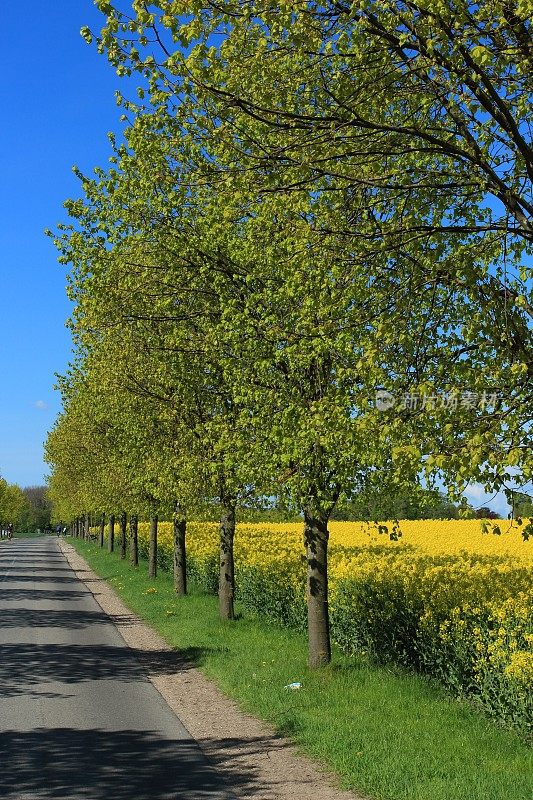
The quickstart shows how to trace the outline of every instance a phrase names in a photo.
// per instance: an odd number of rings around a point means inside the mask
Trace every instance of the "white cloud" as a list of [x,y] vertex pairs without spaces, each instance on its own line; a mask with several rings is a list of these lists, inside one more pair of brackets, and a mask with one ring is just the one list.
[[474,484],[469,486],[465,493],[468,497],[471,502],[479,501],[484,502],[488,497],[486,492],[481,484]]
[[485,492],[484,487],[480,484],[471,484],[464,492],[464,494],[470,504],[475,508],[486,506],[498,513],[503,517],[507,517],[510,509],[506,497],[503,492],[489,494]]
[[39,400],[34,403],[35,408],[45,410],[49,407],[48,406],[46,402],[42,400]]

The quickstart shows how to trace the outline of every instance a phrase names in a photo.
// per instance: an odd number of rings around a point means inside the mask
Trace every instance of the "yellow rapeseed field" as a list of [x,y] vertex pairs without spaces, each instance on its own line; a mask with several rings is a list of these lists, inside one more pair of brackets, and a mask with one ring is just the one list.
[[[502,534],[483,533],[479,520],[410,520],[400,522],[401,537],[394,542],[385,534],[379,534],[376,524],[361,522],[329,522],[330,550],[333,559],[336,552],[363,547],[383,547],[400,552],[416,550],[419,554],[434,555],[459,555],[463,553],[481,556],[507,556],[533,566],[533,539],[525,542],[521,535],[521,528],[514,523],[503,521],[496,522]],[[277,562],[281,556],[295,557],[303,551],[302,536],[302,523],[242,523],[237,526],[235,553],[238,562],[269,560],[274,557]],[[188,549],[191,556],[202,559],[216,555],[218,529],[216,523],[194,522],[188,525]],[[162,548],[172,548],[172,527],[170,523],[161,523],[159,527],[159,543]],[[140,523],[139,530],[140,537],[147,539],[149,530],[148,523]],[[393,523],[384,523],[391,528]]]
[[332,546],[352,547],[369,543],[384,544],[394,549],[400,549],[406,545],[412,546],[430,555],[444,554],[451,555],[463,552],[480,555],[508,555],[533,564],[533,541],[524,542],[520,532],[522,528],[508,521],[496,521],[502,535],[483,533],[479,520],[408,520],[399,522],[402,536],[398,541],[387,541],[387,536],[378,534],[375,527],[367,523],[347,522],[331,522],[329,527]]
[[[434,675],[459,694],[475,696],[492,714],[524,730],[531,726],[533,687],[533,540],[523,541],[520,527],[507,521],[497,521],[501,534],[483,533],[479,520],[400,521],[401,538],[394,542],[373,523],[330,522],[330,606],[333,638],[347,652],[372,654],[378,660],[393,661]],[[305,566],[302,523],[239,523],[235,539],[236,587],[238,601],[252,614],[301,629],[305,627]],[[187,544],[189,573],[195,581],[209,591],[216,591],[217,580],[218,528],[216,523],[194,522],[188,525]],[[159,557],[161,566],[172,567],[172,524],[162,522],[159,533]],[[148,524],[139,525],[140,547],[147,549]]]
[[[501,534],[483,533],[479,520],[408,520],[400,522],[401,537],[396,541],[391,541],[387,535],[378,533],[376,524],[361,522],[329,522],[331,556],[340,550],[364,547],[386,547],[400,552],[414,549],[428,555],[458,555],[462,553],[483,556],[507,556],[533,566],[533,540],[524,541],[517,524],[506,521],[497,521]],[[242,523],[237,526],[235,545],[236,560],[240,562],[274,558],[278,562],[280,554],[295,557],[302,550],[302,523]],[[191,556],[202,559],[216,554],[218,529],[216,523],[194,522],[188,525],[188,548]],[[172,547],[172,527],[170,523],[161,523],[159,527],[159,541],[162,548]],[[139,535],[147,540],[149,529],[148,523],[140,523]],[[393,523],[384,523],[391,528]]]

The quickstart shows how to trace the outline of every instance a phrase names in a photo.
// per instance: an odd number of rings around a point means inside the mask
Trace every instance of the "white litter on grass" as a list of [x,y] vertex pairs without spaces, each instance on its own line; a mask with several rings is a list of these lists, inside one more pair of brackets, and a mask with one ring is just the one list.
[[289,690],[297,690],[302,688],[302,686],[301,682],[294,682],[284,686],[284,689]]

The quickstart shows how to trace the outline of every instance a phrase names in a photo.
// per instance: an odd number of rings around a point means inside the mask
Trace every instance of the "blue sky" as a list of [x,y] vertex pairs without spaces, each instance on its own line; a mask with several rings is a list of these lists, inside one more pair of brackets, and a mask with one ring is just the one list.
[[[56,373],[65,371],[70,351],[70,339],[65,323],[70,311],[65,292],[65,269],[57,264],[56,251],[44,232],[66,218],[62,205],[66,198],[79,195],[79,186],[70,169],[75,163],[86,173],[97,165],[105,166],[110,152],[106,132],[120,129],[119,114],[113,93],[124,86],[104,57],[83,41],[78,31],[84,24],[98,31],[102,18],[90,0],[27,0],[22,4],[3,4],[0,31],[3,71],[0,92],[6,121],[0,130],[1,188],[1,255],[0,280],[1,323],[0,352],[0,474],[11,482],[28,485],[42,482],[47,471],[42,459],[42,445],[59,409],[59,396],[53,389]],[[474,487],[469,497],[475,506],[485,504],[488,498],[480,488]],[[508,512],[504,498],[488,503],[502,513]]]
[[0,290],[1,315],[0,358],[0,474],[11,482],[27,485],[42,482],[46,470],[42,460],[42,445],[59,409],[59,398],[53,390],[54,373],[63,371],[69,358],[70,340],[64,323],[69,314],[64,269],[57,263],[55,248],[42,231],[66,217],[62,205],[66,198],[80,194],[71,169],[74,163],[86,171],[105,164],[110,153],[106,133],[120,128],[114,92],[121,82],[104,57],[82,40],[78,30],[85,24],[98,29],[101,17],[90,0],[25,0],[27,2],[2,4],[0,36],[3,66],[0,93],[5,120],[0,130],[1,205],[0,230],[1,243]]

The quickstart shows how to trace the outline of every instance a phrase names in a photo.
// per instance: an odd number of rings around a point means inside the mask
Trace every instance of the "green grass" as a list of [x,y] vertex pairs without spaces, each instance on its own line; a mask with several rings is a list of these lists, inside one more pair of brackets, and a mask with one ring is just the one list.
[[[193,593],[185,598],[175,598],[170,575],[161,573],[154,582],[148,579],[144,562],[137,570],[94,545],[69,539],[97,573],[111,583],[126,605],[161,633],[171,645],[182,650],[242,708],[272,723],[278,731],[289,736],[301,749],[338,775],[341,784],[377,800],[529,800],[533,797],[532,752],[514,733],[499,728],[473,709],[448,697],[444,691],[423,678],[383,668],[335,652],[331,666],[315,673],[306,667],[307,646],[303,636],[243,617],[232,623],[218,621],[216,598]],[[301,680],[303,687],[300,691],[285,691],[284,685]]]

